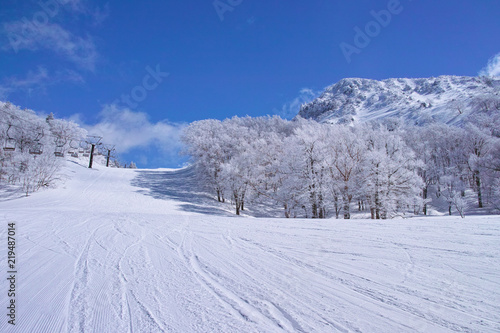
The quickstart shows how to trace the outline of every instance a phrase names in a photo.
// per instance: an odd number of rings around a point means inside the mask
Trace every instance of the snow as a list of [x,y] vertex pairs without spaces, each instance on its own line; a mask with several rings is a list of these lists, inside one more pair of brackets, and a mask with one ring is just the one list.
[[379,81],[375,80],[356,78],[346,78],[326,88],[324,92],[316,99],[303,105],[298,115],[302,117],[328,123],[342,123],[365,122],[394,117],[399,118],[409,124],[416,124],[420,125],[434,122],[450,124],[459,124],[474,116],[473,112],[485,102],[498,101],[500,97],[500,80],[493,78],[454,76],[440,76],[438,77],[412,79],[406,78],[396,78]]
[[[69,178],[58,188],[36,193],[29,197],[0,202],[2,225],[0,236],[2,246],[6,247],[7,222],[16,221],[17,231],[17,309],[16,326],[9,325],[4,314],[0,323],[0,332],[405,332],[500,332],[500,218],[496,216],[470,217],[436,217],[390,220],[379,222],[368,220],[313,220],[234,217],[200,193],[189,193],[190,184],[195,181],[188,169],[157,170],[109,169],[99,166],[92,170],[74,162],[68,162],[65,172]],[[7,284],[2,282],[0,291],[4,312],[6,307]],[[7,270],[6,248],[0,254],[4,275]],[[170,180],[156,187],[158,177],[166,177]]]

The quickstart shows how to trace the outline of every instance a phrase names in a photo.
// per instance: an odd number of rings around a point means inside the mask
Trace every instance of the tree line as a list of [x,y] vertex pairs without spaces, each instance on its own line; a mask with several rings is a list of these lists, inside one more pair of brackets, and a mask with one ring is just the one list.
[[62,157],[81,148],[81,144],[88,132],[73,122],[54,118],[52,114],[46,117],[39,116],[34,111],[20,108],[8,102],[0,102],[0,160],[0,184],[20,185],[26,195],[41,188],[51,186],[58,178],[58,172],[62,165]]
[[212,119],[197,121],[186,127],[182,138],[186,152],[191,158],[199,178],[219,202],[231,201],[237,215],[250,205],[264,202],[279,206],[285,217],[325,218],[330,217],[349,219],[354,211],[368,211],[372,219],[385,219],[408,214],[429,214],[430,201],[438,199],[446,203],[448,213],[457,212],[464,217],[467,197],[474,196],[475,206],[483,209],[500,210],[500,120],[498,108],[477,115],[476,119],[461,126],[451,126],[440,123],[432,123],[425,126],[406,126],[399,118],[350,126],[326,124],[300,118],[290,121],[276,117],[236,117],[222,121]]

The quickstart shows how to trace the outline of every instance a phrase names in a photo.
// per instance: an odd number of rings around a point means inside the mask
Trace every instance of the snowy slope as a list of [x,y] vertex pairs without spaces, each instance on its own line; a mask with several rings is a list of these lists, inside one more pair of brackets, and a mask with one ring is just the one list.
[[[17,226],[18,293],[17,326],[11,327],[4,315],[0,322],[0,332],[450,332],[500,332],[500,217],[449,218],[441,217],[376,222],[367,220],[293,220],[226,217],[223,209],[210,205],[200,193],[188,193],[186,184],[194,181],[189,169],[173,170],[88,169],[70,161],[65,172],[72,177],[57,189],[36,193],[30,197],[1,202],[0,261],[5,275],[7,221],[15,221]],[[4,278],[0,288],[2,307],[6,312],[7,284]],[[156,186],[158,177],[168,177],[161,187]]]
[[356,78],[350,78],[344,79],[329,87],[316,99],[309,103],[303,105],[298,115],[303,118],[314,119],[321,122],[338,123],[349,123],[359,121],[367,121],[392,117],[400,117],[410,124],[420,124],[434,121],[453,124],[462,122],[474,112],[481,108],[484,101],[488,103],[493,100],[500,104],[500,79],[476,77],[441,76],[436,78],[406,79],[408,78],[390,79],[381,81]]

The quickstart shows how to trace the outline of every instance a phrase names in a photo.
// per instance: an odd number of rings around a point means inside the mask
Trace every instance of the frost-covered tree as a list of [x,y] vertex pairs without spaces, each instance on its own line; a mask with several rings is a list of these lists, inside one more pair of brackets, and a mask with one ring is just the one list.
[[369,131],[367,135],[367,153],[365,161],[363,178],[364,177],[366,181],[365,191],[369,200],[372,219],[383,219],[390,218],[416,205],[421,205],[421,198],[420,194],[423,187],[423,182],[421,178],[418,174],[417,169],[422,166],[422,162],[416,157],[414,152],[410,149],[398,135],[392,134],[385,129]]
[[256,176],[252,184],[258,197],[264,200],[269,200],[283,208],[285,217],[296,217],[302,206],[300,199],[302,192],[302,185],[297,180],[297,176],[299,172],[296,153],[298,152],[290,146],[287,134],[283,133],[275,133],[271,132],[266,137],[265,141],[256,142],[255,149],[253,153],[255,165],[257,169]]
[[53,185],[55,180],[59,179],[58,171],[61,169],[61,160],[55,158],[50,154],[46,153],[38,156],[34,159],[29,154],[23,153],[20,164],[21,168],[19,175],[23,191],[27,196],[31,193],[36,191],[43,187],[48,187]]
[[50,132],[52,136],[55,147],[55,152],[61,155],[65,155],[71,147],[72,145],[75,146],[87,135],[86,131],[73,122],[60,119],[55,119],[52,117],[47,117],[47,120],[46,120],[50,127]]
[[327,146],[327,132],[325,128],[327,125],[308,120],[300,120],[300,125],[296,130],[294,135],[289,138],[288,145],[292,151],[292,155],[295,162],[294,168],[296,172],[295,177],[303,189],[302,198],[302,202],[307,202],[307,207],[304,208],[308,216],[315,218],[326,218],[327,214],[328,194],[328,173],[327,164],[325,163]]
[[472,186],[475,190],[477,194],[478,207],[483,209],[483,192],[484,184],[482,183],[483,173],[484,159],[488,154],[491,147],[488,135],[473,125],[469,125],[467,128],[467,138],[465,141],[465,153],[468,154],[467,163],[467,168],[470,174],[470,178],[472,181]]
[[491,112],[479,122],[462,127],[434,124],[421,127],[409,127],[399,120],[394,119],[379,123],[349,127],[342,125],[321,124],[314,121],[298,118],[293,121],[287,121],[278,117],[240,118],[236,117],[222,121],[206,120],[193,123],[187,127],[183,135],[186,151],[192,158],[201,182],[209,187],[220,201],[230,200],[238,214],[250,204],[259,203],[271,204],[283,208],[285,217],[304,216],[314,218],[324,218],[328,216],[351,218],[353,205],[357,204],[359,211],[365,210],[365,203],[370,209],[372,218],[385,219],[409,212],[427,214],[430,202],[444,197],[450,211],[454,206],[463,216],[466,208],[465,192],[476,191],[479,205],[492,207],[494,202],[499,202],[498,180],[500,172],[500,132],[496,124],[500,124],[500,117]]
[[254,165],[252,162],[252,148],[250,142],[255,135],[249,126],[243,126],[237,118],[228,119],[223,122],[225,129],[223,138],[227,151],[227,157],[221,167],[221,176],[224,193],[228,193],[235,207],[235,211],[236,215],[240,215],[240,211],[245,210],[245,201],[248,197],[251,189],[251,183],[255,177],[254,172]]
[[0,102],[0,141],[2,145],[0,152],[0,183],[16,185],[20,185],[23,191],[27,195],[43,187],[51,186],[58,177],[58,172],[61,166],[60,160],[55,156],[57,138],[62,135],[69,139],[81,140],[87,133],[74,123],[52,117],[47,117],[48,121],[43,117],[39,116],[33,111],[20,108],[9,103]]
[[[360,133],[356,133],[352,128],[341,126],[330,126],[326,129],[327,137],[326,157],[325,161],[331,178],[331,187],[334,198],[334,202],[337,203],[339,198],[341,199],[344,219],[350,219],[350,208],[353,197],[360,195],[359,187],[363,181],[361,176],[366,150],[365,144],[360,136]],[[338,209],[338,205],[335,210],[337,215]]]
[[[432,124],[422,127],[408,127],[402,135],[407,145],[414,151],[416,155],[423,163],[418,169],[418,173],[423,182],[422,196],[423,202],[422,213],[427,216],[427,205],[431,200],[434,193],[430,193],[431,189],[436,189],[436,185],[443,181],[442,177],[451,173],[458,175],[463,168],[458,166],[465,163],[462,152],[458,149],[456,143],[462,141],[462,129],[442,124]],[[458,168],[458,170],[452,170],[449,168]]]
[[198,170],[198,174],[201,181],[209,187],[213,189],[219,202],[224,202],[225,200],[221,175],[222,169],[222,165],[228,161],[230,157],[227,145],[227,137],[224,133],[224,128],[221,121],[212,119],[195,122],[189,125],[184,131],[181,139],[187,147],[185,153],[191,156],[194,160],[195,166]]

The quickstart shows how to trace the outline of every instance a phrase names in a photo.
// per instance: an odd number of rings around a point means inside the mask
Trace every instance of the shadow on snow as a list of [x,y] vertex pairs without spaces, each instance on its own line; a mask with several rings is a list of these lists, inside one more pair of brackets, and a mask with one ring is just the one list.
[[162,200],[172,200],[180,203],[180,207],[183,211],[204,214],[230,216],[235,216],[222,207],[216,207],[219,203],[206,193],[202,189],[197,180],[193,167],[183,168],[183,169],[168,171],[160,171],[136,170],[137,176],[131,181],[133,186],[142,188],[136,192]]

